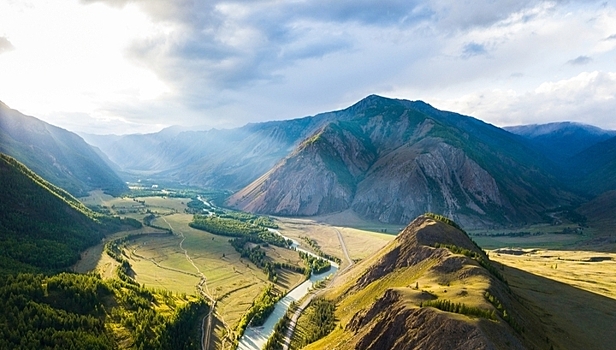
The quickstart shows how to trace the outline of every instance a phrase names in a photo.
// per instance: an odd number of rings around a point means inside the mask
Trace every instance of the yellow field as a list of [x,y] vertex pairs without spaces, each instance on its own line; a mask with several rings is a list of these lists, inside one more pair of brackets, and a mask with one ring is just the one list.
[[612,253],[581,251],[530,250],[527,254],[519,255],[499,254],[494,251],[490,252],[490,259],[506,266],[504,272],[512,288],[539,317],[548,330],[547,336],[557,349],[612,349],[616,343],[616,312],[616,254]]
[[372,232],[358,229],[333,226],[315,221],[311,219],[305,219],[277,218],[281,233],[286,236],[297,240],[304,249],[312,250],[300,237],[307,236],[316,241],[323,252],[338,257],[342,260],[342,268],[346,267],[347,263],[342,250],[336,230],[338,230],[342,235],[351,259],[356,260],[364,259],[380,249],[395,237],[394,235]]

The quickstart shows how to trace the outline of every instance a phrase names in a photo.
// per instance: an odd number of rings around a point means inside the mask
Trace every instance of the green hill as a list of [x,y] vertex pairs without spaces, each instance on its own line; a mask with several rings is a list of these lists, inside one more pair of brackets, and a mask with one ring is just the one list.
[[[122,225],[130,222],[95,214],[67,192],[53,185],[36,174],[12,157],[0,153],[0,226],[0,271],[5,272],[32,271],[55,271],[65,269],[77,261],[82,250],[100,241],[107,233],[120,230]],[[137,221],[131,224],[138,225]]]
[[[309,345],[307,349],[517,349],[542,348],[543,333],[537,317],[531,314],[511,290],[500,271],[456,224],[438,215],[429,214],[418,217],[411,223],[390,243],[374,255],[357,264],[335,279],[331,286],[320,295],[333,306],[325,317],[334,320],[332,326],[323,338]],[[293,338],[295,342],[302,336],[301,332]],[[300,317],[299,324],[304,324]]]
[[206,304],[195,297],[148,290],[131,280],[104,279],[94,274],[82,275],[56,272],[66,269],[77,261],[82,250],[98,242],[108,233],[124,229],[128,225],[139,226],[139,222],[109,217],[92,212],[67,192],[49,183],[10,156],[0,153],[0,311],[0,349],[198,349],[200,335],[196,327],[207,310]]

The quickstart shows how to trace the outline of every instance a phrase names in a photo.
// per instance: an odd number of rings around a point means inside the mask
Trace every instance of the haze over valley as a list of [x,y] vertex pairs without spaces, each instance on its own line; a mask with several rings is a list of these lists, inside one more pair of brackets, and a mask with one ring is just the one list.
[[[6,167],[3,173],[4,201],[3,273],[30,272],[56,273],[70,267],[77,272],[98,272],[88,283],[105,286],[92,308],[104,307],[103,294],[119,295],[132,289],[146,299],[136,311],[160,315],[157,321],[131,325],[131,300],[119,301],[113,312],[97,313],[101,322],[119,327],[96,338],[107,346],[168,348],[170,332],[187,332],[181,343],[192,348],[300,348],[315,342],[315,348],[424,348],[428,343],[437,348],[535,348],[547,345],[570,348],[557,333],[576,326],[568,320],[542,316],[561,306],[529,294],[528,278],[518,278],[519,262],[499,256],[532,256],[540,262],[552,256],[542,249],[558,249],[558,259],[577,261],[580,250],[589,252],[590,275],[611,267],[616,239],[612,237],[615,182],[612,178],[615,132],[591,126],[567,122],[502,129],[474,118],[439,110],[425,103],[371,95],[344,109],[297,119],[251,124],[236,129],[195,131],[170,128],[154,134],[114,135],[77,135],[2,105],[0,127]],[[594,292],[609,300],[612,296],[583,283],[588,296],[571,294],[578,304],[593,309],[588,315],[609,323],[612,316],[595,305]],[[597,339],[590,331],[575,336],[575,346],[600,347],[612,340],[608,329],[594,327],[603,336]],[[386,313],[396,314],[406,331],[378,320]],[[90,344],[80,334],[89,328],[71,329],[74,344]],[[310,284],[323,289],[298,308]],[[140,330],[154,333],[158,326],[165,335],[145,341]],[[32,346],[50,341],[42,335],[27,337]],[[314,323],[310,315],[323,312],[327,324]],[[549,273],[527,267],[539,282]],[[78,210],[67,220],[51,212]],[[39,305],[64,306],[31,296]],[[497,257],[495,264],[473,239]],[[25,335],[11,335],[6,329],[6,344]],[[445,324],[450,337],[434,333]],[[606,287],[608,291],[616,279],[608,273]],[[580,287],[581,280],[567,278],[566,283]],[[68,229],[69,222],[83,222],[85,226]],[[40,204],[55,198],[65,204]],[[27,168],[36,169],[49,180],[44,180]],[[45,253],[44,261],[32,256]],[[166,298],[163,308],[156,298]],[[355,300],[375,300],[373,305]],[[410,222],[407,228],[389,243]]]
[[611,2],[399,2],[284,2],[75,0],[35,2],[19,0],[0,4],[0,349],[342,349],[610,349],[616,342],[616,125],[614,117],[616,89],[616,8]]

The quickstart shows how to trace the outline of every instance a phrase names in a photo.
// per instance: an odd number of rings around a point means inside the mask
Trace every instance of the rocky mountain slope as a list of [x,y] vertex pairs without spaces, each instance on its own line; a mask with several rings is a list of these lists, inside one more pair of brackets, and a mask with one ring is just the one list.
[[124,183],[99,154],[79,136],[66,130],[51,125],[33,117],[26,116],[0,102],[0,151],[16,158],[45,179],[77,196],[85,195],[89,191],[95,189],[102,189],[112,193],[119,193],[127,189]]
[[[336,318],[338,325],[329,335],[310,345],[308,349],[335,348],[340,349],[512,349],[541,348],[545,345],[538,340],[543,338],[540,322],[513,294],[499,271],[462,230],[433,216],[419,216],[393,241],[376,254],[356,265],[338,278],[323,296],[336,303]],[[458,305],[454,309],[445,305]]]
[[522,138],[473,118],[438,110],[424,103],[370,96],[344,111],[350,118],[330,122],[306,139],[290,154],[264,175],[231,197],[228,204],[247,211],[279,215],[317,215],[350,209],[367,219],[390,223],[405,223],[423,212],[432,211],[446,214],[467,226],[480,226],[539,221],[539,213],[549,208],[568,203],[576,197],[560,189],[561,185],[551,173],[554,164],[527,145]]

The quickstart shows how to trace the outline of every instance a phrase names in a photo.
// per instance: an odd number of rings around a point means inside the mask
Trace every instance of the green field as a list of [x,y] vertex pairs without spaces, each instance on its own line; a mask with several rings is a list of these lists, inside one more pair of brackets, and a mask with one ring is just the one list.
[[[188,226],[194,216],[183,213],[189,199],[162,197],[114,198],[95,191],[89,196],[81,200],[89,206],[99,206],[110,211],[114,214],[130,216],[142,221],[144,216],[154,212],[158,217],[152,222],[153,226],[172,229],[173,235],[166,234],[164,231],[147,226],[140,230],[118,233],[107,240],[118,238],[133,233],[150,233],[130,240],[124,247],[124,256],[131,265],[134,279],[139,283],[151,288],[196,295],[201,272],[205,277],[206,281],[204,288],[211,297],[217,300],[215,330],[213,341],[217,348],[223,348],[224,334],[232,331],[242,316],[250,307],[254,299],[269,282],[263,271],[246,259],[241,258],[228,241],[229,237],[218,236]],[[102,276],[112,277],[118,263],[103,252],[104,242],[83,252],[81,261],[73,267],[75,271],[82,272],[97,270]],[[301,260],[296,252],[278,247],[271,246],[262,248],[273,261],[301,264]],[[305,279],[302,274],[281,270],[275,287],[281,291],[288,291]]]

